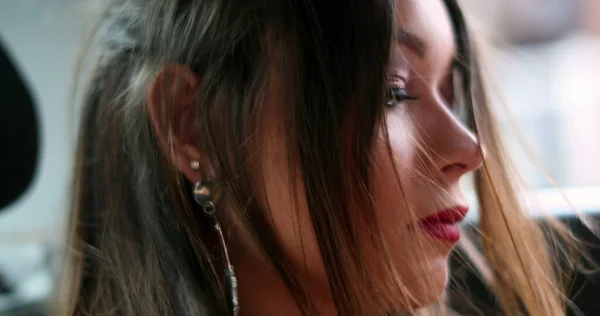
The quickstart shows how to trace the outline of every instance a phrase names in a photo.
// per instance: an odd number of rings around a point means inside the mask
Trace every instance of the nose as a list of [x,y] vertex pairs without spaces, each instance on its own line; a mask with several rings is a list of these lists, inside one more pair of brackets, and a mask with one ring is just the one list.
[[429,147],[434,151],[432,158],[434,166],[438,171],[446,180],[451,182],[458,181],[460,177],[469,172],[478,169],[482,164],[482,156],[479,144],[476,136],[446,108],[441,111],[434,129],[430,134],[429,138],[432,142]]

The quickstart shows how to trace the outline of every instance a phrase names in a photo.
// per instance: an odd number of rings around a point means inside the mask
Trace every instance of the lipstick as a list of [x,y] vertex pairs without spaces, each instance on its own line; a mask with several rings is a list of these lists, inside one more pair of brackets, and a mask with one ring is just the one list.
[[419,220],[419,227],[425,231],[429,235],[434,238],[454,243],[460,239],[460,230],[459,223],[466,215],[468,211],[468,207],[458,206],[438,211],[432,215],[431,215]]

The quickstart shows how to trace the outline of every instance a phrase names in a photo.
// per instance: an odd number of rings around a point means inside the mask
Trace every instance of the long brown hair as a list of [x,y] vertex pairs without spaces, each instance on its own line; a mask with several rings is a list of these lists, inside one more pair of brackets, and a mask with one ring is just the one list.
[[[213,256],[206,243],[206,225],[188,195],[190,187],[158,144],[144,101],[149,84],[161,67],[172,62],[185,65],[202,77],[197,114],[200,151],[206,154],[224,188],[229,214],[242,220],[295,297],[300,310],[309,315],[312,306],[294,274],[255,196],[257,184],[251,173],[261,167],[249,164],[260,138],[265,93],[275,62],[288,108],[282,119],[290,129],[287,148],[291,176],[300,172],[306,199],[335,303],[340,315],[377,315],[385,312],[379,303],[393,300],[395,296],[411,296],[394,277],[388,285],[373,284],[364,269],[357,230],[358,221],[377,233],[376,214],[368,187],[371,150],[376,129],[380,126],[385,106],[383,88],[394,24],[394,0],[355,1],[207,0],[115,0],[103,14],[95,63],[83,100],[73,186],[68,255],[61,295],[59,314],[176,315],[223,315],[227,314]],[[555,270],[540,229],[523,214],[486,97],[476,52],[457,4],[452,0],[445,0],[454,24],[472,126],[486,151],[485,164],[475,175],[481,206],[481,232],[489,265],[494,271],[492,286],[507,314],[564,315],[564,307]],[[383,258],[387,258],[381,236],[374,234],[373,243]],[[352,119],[352,147],[347,145],[342,131]],[[391,293],[382,299],[371,296],[382,292]],[[355,172],[347,173],[349,160]],[[167,127],[171,120],[168,113],[164,119]]]

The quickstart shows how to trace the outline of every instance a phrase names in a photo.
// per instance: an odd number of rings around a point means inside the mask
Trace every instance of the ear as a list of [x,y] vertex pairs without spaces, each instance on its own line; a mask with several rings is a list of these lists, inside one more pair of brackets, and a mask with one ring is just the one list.
[[150,85],[147,98],[148,113],[159,143],[163,152],[176,166],[190,182],[194,183],[200,180],[207,171],[197,170],[191,167],[191,161],[198,161],[203,166],[201,153],[198,147],[198,131],[197,116],[199,77],[190,69],[180,64],[170,64],[163,67],[158,73]]

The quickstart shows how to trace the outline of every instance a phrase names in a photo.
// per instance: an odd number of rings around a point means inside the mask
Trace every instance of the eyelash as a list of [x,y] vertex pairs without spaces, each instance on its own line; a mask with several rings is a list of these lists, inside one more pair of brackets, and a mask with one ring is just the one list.
[[388,88],[387,97],[387,101],[386,103],[388,107],[392,108],[401,103],[407,100],[417,100],[417,98],[409,95],[408,94],[405,88],[394,87],[390,87]]

